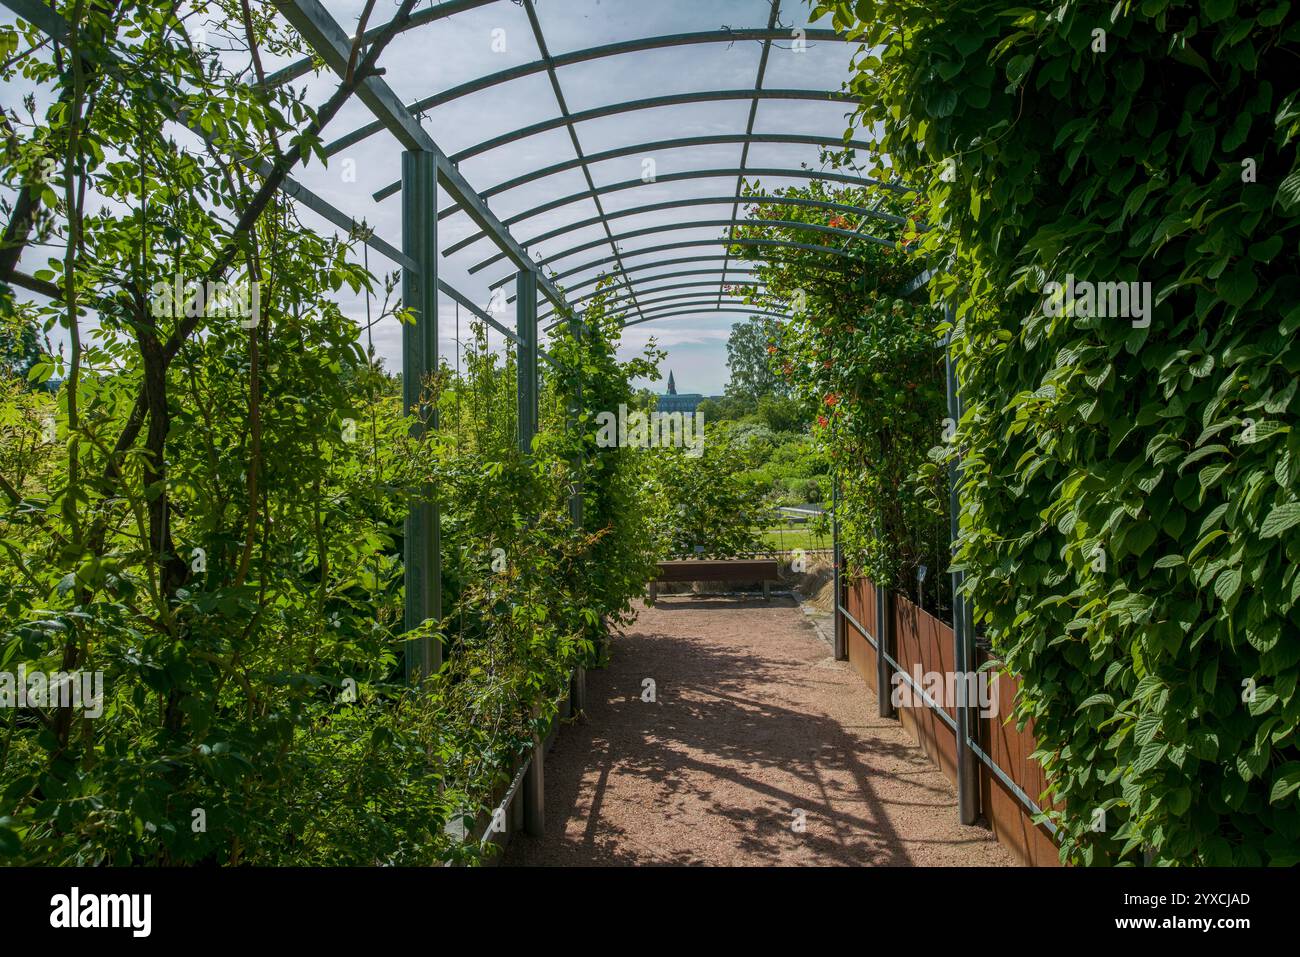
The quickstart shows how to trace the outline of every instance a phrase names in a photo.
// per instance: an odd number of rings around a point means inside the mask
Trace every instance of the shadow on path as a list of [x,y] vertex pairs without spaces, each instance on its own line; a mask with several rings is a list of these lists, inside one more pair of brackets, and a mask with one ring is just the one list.
[[985,829],[956,824],[955,792],[896,722],[878,718],[873,695],[846,663],[835,662],[793,601],[672,596],[643,609],[628,634],[613,641],[611,667],[588,674],[588,715],[564,728],[546,762],[547,832],[543,839],[515,838],[502,863],[525,865],[697,864],[726,865],[986,865],[1013,863]]

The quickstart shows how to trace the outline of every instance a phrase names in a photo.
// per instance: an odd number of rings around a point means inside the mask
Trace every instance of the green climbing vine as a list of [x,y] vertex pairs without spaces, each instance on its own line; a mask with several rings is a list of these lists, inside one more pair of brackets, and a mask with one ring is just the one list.
[[1300,122],[1294,54],[1300,25],[1286,2],[960,3],[938,6],[904,0],[821,3],[818,10],[863,41],[848,86],[863,98],[854,125],[879,130],[882,176],[899,176],[927,197],[922,253],[937,270],[933,297],[956,307],[955,345],[967,408],[956,436],[966,467],[960,554],[980,623],[1010,670],[1022,677],[1019,718],[1032,718],[1065,858],[1082,863],[1291,864],[1300,859],[1300,693],[1300,522],[1297,375],[1300,371],[1300,176],[1296,146]]

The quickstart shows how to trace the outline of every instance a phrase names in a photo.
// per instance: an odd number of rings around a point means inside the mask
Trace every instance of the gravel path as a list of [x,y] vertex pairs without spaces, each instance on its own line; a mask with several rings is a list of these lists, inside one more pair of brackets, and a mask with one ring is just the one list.
[[[627,635],[613,639],[611,667],[588,673],[588,718],[563,728],[545,763],[547,831],[544,839],[515,838],[502,863],[520,865],[1010,865],[1014,862],[985,829],[957,824],[954,790],[896,722],[877,717],[874,696],[847,664],[837,662],[792,600],[664,596],[654,608],[644,608]],[[642,701],[647,677],[654,680],[654,702]]]

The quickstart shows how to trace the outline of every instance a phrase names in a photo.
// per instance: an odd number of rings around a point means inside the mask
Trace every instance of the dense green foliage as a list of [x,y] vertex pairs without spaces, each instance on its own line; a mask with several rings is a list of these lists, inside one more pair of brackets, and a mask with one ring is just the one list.
[[706,399],[699,405],[711,439],[742,444],[749,455],[749,464],[742,476],[757,500],[770,507],[824,502],[829,496],[829,466],[811,429],[816,415],[808,412],[809,405],[795,396],[766,395],[755,401],[725,396],[719,399]]
[[[918,231],[906,217],[916,203],[911,197],[876,187],[836,188],[816,180],[809,185],[785,188],[778,196],[875,210],[881,215],[862,218],[862,232],[899,242],[898,249],[864,240],[854,242],[851,258],[791,247],[752,247],[743,254],[754,257],[767,295],[791,305],[791,318],[772,329],[768,347],[770,365],[790,382],[797,402],[817,410],[813,436],[821,452],[841,481],[840,536],[850,570],[915,595],[918,567],[927,566],[927,596],[937,587],[945,597],[948,548],[946,475],[930,461],[929,451],[941,441],[946,413],[941,347],[935,310],[903,298],[908,283],[920,270],[905,245]],[[809,242],[808,224],[847,228],[846,216],[818,206],[765,203],[763,191],[750,189],[751,218],[789,222],[779,228],[747,226],[737,230],[737,238],[767,236],[793,242]]]
[[[1297,375],[1300,371],[1300,188],[1296,48],[1300,26],[1287,2],[958,3],[864,0],[822,4],[821,10],[863,39],[850,88],[864,101],[855,123],[877,131],[891,173],[926,191],[924,250],[939,270],[934,295],[955,305],[965,411],[957,435],[966,466],[961,552],[979,619],[1007,666],[1023,680],[1017,712],[1033,720],[1066,859],[1087,863],[1284,864],[1300,861],[1300,693],[1300,525]],[[1146,321],[1088,315],[1087,300],[1058,311],[1044,302],[1046,283],[1148,282],[1155,304]]]
[[723,558],[755,553],[764,549],[757,531],[768,518],[768,511],[745,474],[755,463],[754,453],[747,442],[733,440],[727,429],[707,429],[702,448],[661,448],[645,450],[640,454],[647,456],[656,552],[659,558]]
[[754,464],[744,475],[755,491],[755,495],[766,505],[772,507],[800,505],[810,503],[823,503],[829,499],[829,466],[815,437],[810,430],[794,431],[774,431],[762,426],[742,423],[727,430],[717,429],[734,442],[744,442],[752,453]]
[[[287,87],[268,94],[245,82],[259,70],[256,47],[297,54],[296,41],[237,1],[196,5],[231,30],[221,41],[251,58],[244,75],[190,41],[184,23],[157,5],[99,1],[61,5],[78,28],[66,46],[0,27],[6,81],[20,75],[37,89],[27,118],[6,131],[0,175],[19,193],[2,262],[4,329],[59,330],[70,347],[35,364],[28,383],[0,377],[0,671],[102,673],[102,709],[41,702],[0,709],[0,860],[30,863],[423,864],[478,856],[444,831],[456,818],[476,818],[506,778],[520,749],[553,716],[573,665],[592,661],[607,623],[622,619],[650,573],[643,479],[631,455],[594,446],[594,429],[569,429],[588,400],[606,405],[630,397],[629,378],[649,371],[642,361],[618,363],[613,322],[594,310],[583,338],[558,337],[545,375],[542,432],[527,455],[515,446],[513,360],[495,361],[480,336],[463,365],[432,376],[411,410],[336,298],[380,285],[357,262],[357,237],[325,238],[304,227],[273,187],[276,179],[320,145],[322,129],[356,88],[353,76],[314,110]],[[417,689],[404,685],[402,534],[408,506],[431,484],[443,511],[443,621],[424,626],[446,644],[447,666]],[[157,306],[175,282],[256,283],[261,308],[253,314]],[[61,259],[21,278],[8,254],[37,238],[61,250]],[[213,145],[158,136],[180,121],[205,130]],[[269,179],[222,160],[220,156],[266,156]],[[570,519],[569,492],[580,481],[585,507],[581,529]],[[373,321],[412,321],[386,298]],[[359,53],[359,73],[384,49],[379,39]],[[437,410],[443,422],[421,439],[411,432]],[[54,394],[33,388],[57,379]]]

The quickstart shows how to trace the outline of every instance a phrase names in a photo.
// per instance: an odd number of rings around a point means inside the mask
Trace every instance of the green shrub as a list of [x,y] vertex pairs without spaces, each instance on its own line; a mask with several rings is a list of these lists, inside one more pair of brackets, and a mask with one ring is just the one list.
[[759,552],[764,548],[757,530],[763,524],[768,511],[746,473],[755,465],[755,454],[746,438],[738,438],[725,428],[707,428],[701,453],[692,455],[692,449],[658,448],[641,451],[647,457],[656,553],[660,559],[691,557],[722,558]]

